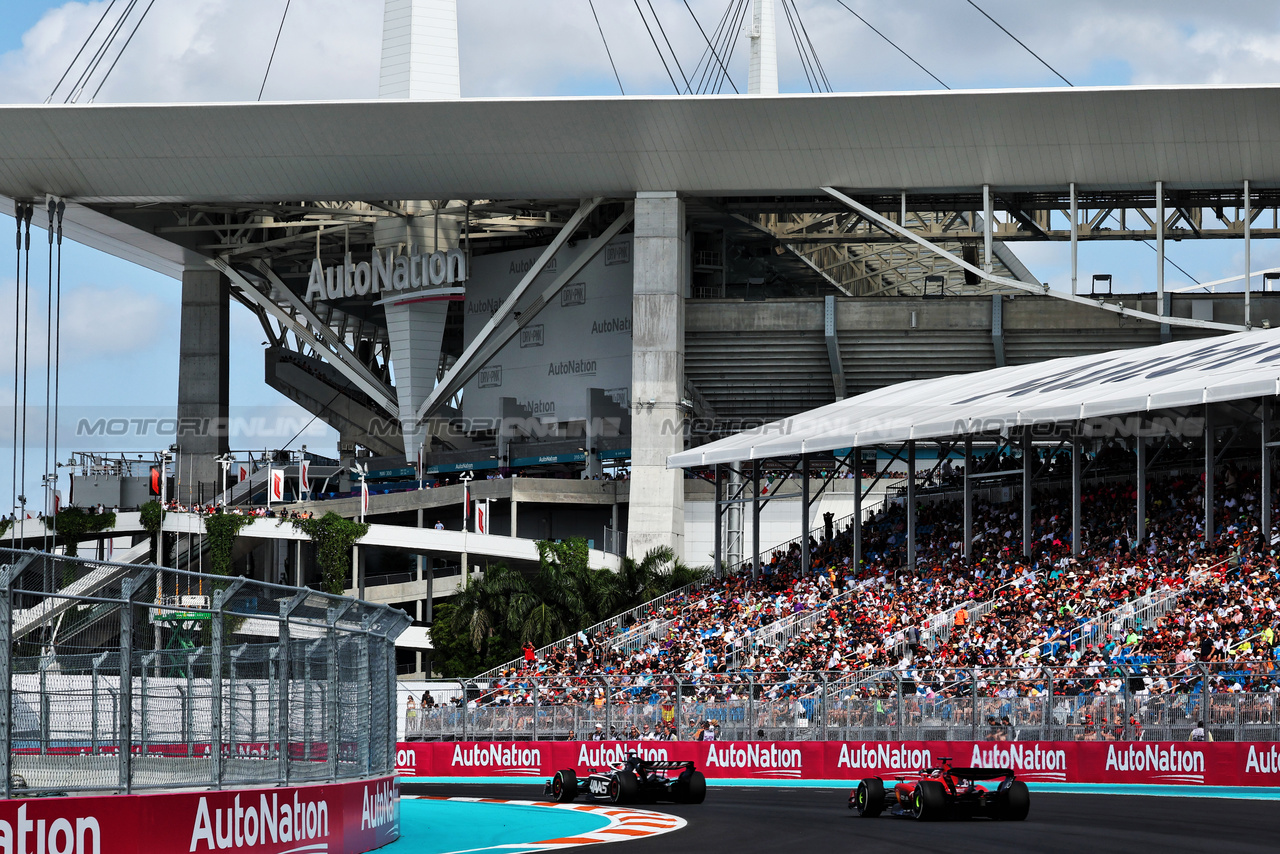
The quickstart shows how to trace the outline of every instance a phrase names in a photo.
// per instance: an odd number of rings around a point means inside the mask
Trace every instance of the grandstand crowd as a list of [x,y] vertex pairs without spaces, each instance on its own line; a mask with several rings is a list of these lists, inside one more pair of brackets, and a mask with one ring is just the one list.
[[[530,704],[568,705],[624,702],[669,709],[672,695],[707,704],[752,698],[802,701],[830,691],[833,707],[870,708],[852,701],[906,692],[913,699],[930,702],[955,696],[1076,698],[1064,721],[1099,697],[1199,693],[1205,681],[1201,663],[1235,662],[1206,681],[1210,692],[1275,692],[1280,566],[1267,536],[1260,532],[1258,473],[1230,466],[1218,474],[1215,485],[1215,529],[1209,546],[1204,543],[1203,482],[1194,474],[1167,472],[1148,481],[1146,537],[1135,538],[1136,484],[1114,475],[1085,486],[1082,498],[1082,548],[1072,554],[1069,486],[1034,492],[1031,556],[1023,558],[1020,503],[975,500],[972,561],[963,557],[962,508],[953,488],[958,475],[947,466],[938,479],[939,496],[918,505],[916,567],[906,567],[904,503],[890,502],[863,520],[863,565],[853,566],[852,522],[811,540],[810,572],[802,575],[798,542],[769,556],[757,578],[749,565],[641,610],[611,632],[584,633],[539,655],[528,646],[523,661],[501,672],[473,704],[481,707]],[[1132,453],[1112,447],[1098,455],[1103,472],[1130,466]],[[1061,459],[1044,459],[1044,468],[1061,471]],[[864,677],[877,671],[894,675],[891,680]]]

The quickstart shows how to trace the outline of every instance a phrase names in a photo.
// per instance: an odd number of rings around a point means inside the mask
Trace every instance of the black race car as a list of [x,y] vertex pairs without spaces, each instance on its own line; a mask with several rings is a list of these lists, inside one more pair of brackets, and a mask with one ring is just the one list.
[[[949,758],[942,758],[938,766],[922,770],[918,780],[899,779],[888,793],[881,777],[862,779],[850,796],[848,806],[867,818],[876,817],[886,810],[892,815],[927,821],[957,818],[985,817],[998,820],[1022,821],[1027,817],[1029,810],[1029,792],[1026,784],[1016,779],[1011,769],[969,768],[952,767]],[[977,781],[1001,780],[995,788],[982,785]]]
[[[544,792],[559,802],[571,802],[581,793],[593,799],[605,799],[614,804],[652,803],[658,801],[699,804],[705,800],[706,784],[704,775],[696,770],[693,761],[648,761],[630,753],[625,761],[603,770],[593,769],[586,781],[579,781],[573,769],[559,770],[546,784]],[[672,777],[673,770],[680,772]]]

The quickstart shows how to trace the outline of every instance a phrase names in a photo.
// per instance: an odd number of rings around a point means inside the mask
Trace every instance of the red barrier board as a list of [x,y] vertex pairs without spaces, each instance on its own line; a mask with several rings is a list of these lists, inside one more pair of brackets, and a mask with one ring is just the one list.
[[299,851],[330,854],[361,854],[399,839],[399,780],[393,776],[363,781],[309,786],[135,795],[0,800],[0,851],[30,854],[190,854],[231,849],[244,854],[280,854]]
[[398,745],[396,772],[405,777],[550,777],[557,769],[572,768],[581,772],[622,761],[630,751],[652,759],[692,760],[709,779],[854,780],[869,776],[907,777],[947,756],[958,766],[1010,768],[1028,782],[1240,786],[1280,786],[1280,744],[1273,742],[1180,743],[1176,742],[921,742],[700,742],[611,741],[601,742],[403,742]]

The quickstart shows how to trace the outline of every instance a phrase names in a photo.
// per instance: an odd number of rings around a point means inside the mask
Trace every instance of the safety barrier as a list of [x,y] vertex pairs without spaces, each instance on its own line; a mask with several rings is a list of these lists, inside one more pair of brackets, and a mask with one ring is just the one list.
[[751,741],[679,742],[672,741],[400,743],[397,753],[397,772],[404,778],[477,777],[548,778],[558,769],[573,768],[581,772],[623,761],[630,752],[654,760],[691,760],[710,780],[793,781],[854,781],[864,777],[913,778],[945,756],[958,766],[1008,768],[1030,783],[1165,785],[1170,786],[1280,786],[1280,743],[1267,742],[1043,741],[858,741]]
[[287,851],[332,854],[364,854],[399,839],[399,779],[393,775],[350,782],[231,791],[0,800],[0,850],[18,852],[62,852],[66,854],[192,854],[229,849],[246,854],[280,854]]

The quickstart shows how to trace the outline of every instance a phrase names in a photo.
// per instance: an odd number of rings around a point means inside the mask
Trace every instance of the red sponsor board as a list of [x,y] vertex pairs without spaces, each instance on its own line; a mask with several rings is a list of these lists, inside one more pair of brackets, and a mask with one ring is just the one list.
[[305,850],[309,854],[360,854],[390,843],[399,837],[399,781],[394,776],[364,781],[310,786],[207,792],[0,800],[0,852],[57,852],[65,854],[171,854],[229,850],[246,854],[280,854]]
[[651,759],[692,760],[709,779],[856,780],[866,776],[909,777],[947,756],[958,766],[1010,768],[1028,782],[1167,785],[1280,786],[1280,744],[1273,742],[952,742],[930,741],[876,742],[697,742],[611,741],[599,742],[403,742],[398,745],[397,772],[404,777],[550,777],[557,769],[570,768],[583,772],[622,761],[630,751]]

